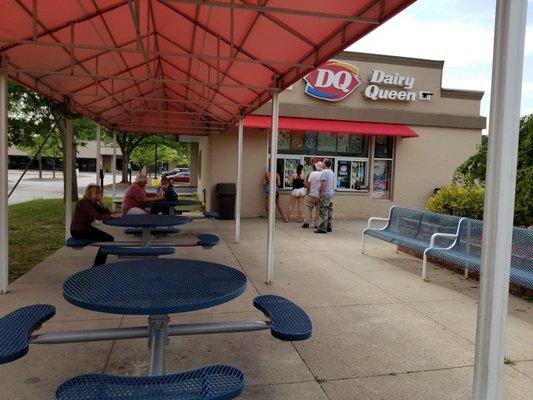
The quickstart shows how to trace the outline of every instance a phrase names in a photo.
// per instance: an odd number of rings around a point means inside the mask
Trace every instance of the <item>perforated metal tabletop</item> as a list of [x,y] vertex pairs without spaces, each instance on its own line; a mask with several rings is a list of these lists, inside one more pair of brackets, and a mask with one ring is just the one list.
[[136,315],[156,315],[178,313],[208,308],[230,301],[244,292],[246,285],[246,277],[242,272],[224,265],[203,261],[183,259],[157,259],[155,260],[135,260],[113,263],[87,269],[77,273],[66,280],[63,285],[63,296],[68,302],[82,308],[106,313]]
[[189,218],[175,215],[159,215],[145,214],[137,215],[131,214],[133,215],[123,215],[122,217],[103,220],[104,224],[112,226],[127,227],[151,228],[181,225],[193,221]]

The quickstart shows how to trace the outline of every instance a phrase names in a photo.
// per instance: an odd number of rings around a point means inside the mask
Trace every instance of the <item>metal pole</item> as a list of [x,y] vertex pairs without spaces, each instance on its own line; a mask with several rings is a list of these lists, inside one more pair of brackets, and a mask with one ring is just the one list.
[[149,334],[150,360],[149,375],[154,376],[165,375],[165,349],[168,339],[168,315],[153,315],[149,317]]
[[96,127],[96,183],[99,184],[100,182],[100,171],[101,165],[100,167],[101,157],[101,128],[99,124],[97,122]]
[[112,211],[115,212],[116,207],[115,203],[116,197],[116,159],[117,161],[116,154],[116,147],[117,143],[116,138],[116,131],[117,130],[113,129],[113,146],[112,167],[112,177],[113,175],[112,182]]
[[527,0],[498,0],[496,4],[496,15],[493,63],[488,151],[481,263],[480,295],[478,308],[473,393],[473,400],[499,400],[503,398],[503,381],[505,338],[508,298],[516,173],[520,105],[527,5]]
[[243,154],[243,139],[244,131],[243,118],[241,114],[238,121],[238,142],[237,169],[236,202],[236,207],[235,230],[235,243],[239,243],[240,238],[241,218],[241,208],[242,200],[241,202],[242,192],[242,176]]
[[277,153],[278,131],[279,101],[279,91],[274,89],[272,98],[271,129],[270,163],[269,174],[270,172],[269,186],[269,204],[268,227],[267,258],[267,268],[266,283],[269,284],[273,281],[274,263],[274,235],[275,227],[276,205],[276,194],[277,184],[276,180],[277,172]]
[[[0,72],[0,293],[7,293],[9,282],[9,260],[8,253],[9,249],[8,218],[8,78],[6,72]],[[2,56],[0,63],[5,64],[5,60]]]
[[65,173],[65,237],[67,240],[70,236],[70,226],[72,218],[72,193],[73,171],[73,121],[70,117],[66,118],[65,151],[64,169]]

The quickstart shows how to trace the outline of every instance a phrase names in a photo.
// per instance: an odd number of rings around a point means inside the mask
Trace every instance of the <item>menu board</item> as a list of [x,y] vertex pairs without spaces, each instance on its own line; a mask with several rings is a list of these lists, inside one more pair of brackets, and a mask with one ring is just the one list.
[[356,155],[362,155],[364,152],[364,143],[363,136],[361,135],[350,135],[349,140],[349,153]]
[[318,152],[335,152],[336,150],[336,133],[325,133],[321,132],[319,133],[318,134]]
[[346,133],[338,133],[337,136],[337,147],[336,151],[342,153],[347,153],[349,152],[350,134]]
[[317,149],[317,132],[305,132],[304,135],[304,149],[305,153],[309,154],[310,153],[316,153]]
[[304,147],[304,136],[303,132],[293,132],[291,133],[290,142],[290,150],[295,151],[302,151]]
[[290,148],[290,131],[282,130],[280,130],[278,134],[278,150],[289,150]]

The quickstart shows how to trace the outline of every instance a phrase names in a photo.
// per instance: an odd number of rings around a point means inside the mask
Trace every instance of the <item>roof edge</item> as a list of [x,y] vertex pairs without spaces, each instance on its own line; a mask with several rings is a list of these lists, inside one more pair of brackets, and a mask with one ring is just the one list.
[[363,61],[384,63],[400,65],[413,66],[437,69],[442,69],[444,65],[444,61],[424,59],[414,58],[409,57],[385,55],[381,54],[367,53],[347,51],[340,52],[336,58],[357,61]]
[[476,100],[480,101],[484,95],[484,91],[469,90],[459,89],[449,89],[441,88],[441,97],[446,98],[465,99],[472,100]]

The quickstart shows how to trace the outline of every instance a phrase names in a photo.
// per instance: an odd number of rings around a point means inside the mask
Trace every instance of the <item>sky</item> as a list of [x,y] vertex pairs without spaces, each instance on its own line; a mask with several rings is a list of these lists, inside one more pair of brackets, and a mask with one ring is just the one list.
[[[420,58],[445,61],[444,66],[442,88],[480,90],[485,92],[481,106],[481,115],[489,117],[492,56],[496,0],[419,0],[350,47],[347,50],[363,52]],[[533,113],[533,0],[528,0],[528,7],[521,105],[521,116]]]

